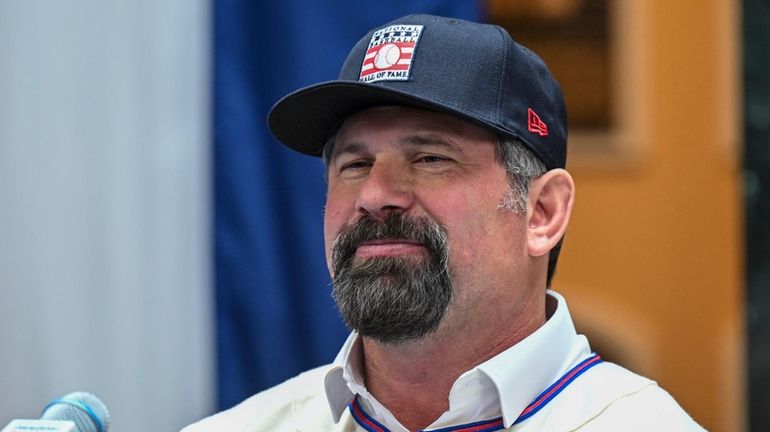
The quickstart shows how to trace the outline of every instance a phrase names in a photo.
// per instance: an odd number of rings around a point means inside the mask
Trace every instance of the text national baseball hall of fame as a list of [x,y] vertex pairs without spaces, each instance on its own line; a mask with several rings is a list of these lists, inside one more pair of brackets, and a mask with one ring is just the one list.
[[370,40],[367,51],[362,64],[359,80],[363,82],[390,81],[405,81],[409,79],[415,49],[423,29],[424,25],[393,25],[374,32]]

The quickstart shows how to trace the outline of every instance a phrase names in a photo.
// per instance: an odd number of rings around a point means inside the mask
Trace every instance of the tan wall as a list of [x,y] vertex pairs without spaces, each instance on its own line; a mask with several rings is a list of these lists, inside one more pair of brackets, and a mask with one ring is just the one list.
[[625,3],[617,34],[626,37],[628,52],[618,52],[624,100],[619,109],[635,114],[622,131],[624,153],[599,162],[578,151],[568,165],[578,185],[577,203],[554,288],[567,296],[578,322],[601,346],[610,348],[629,367],[656,379],[706,428],[713,431],[739,431],[745,429],[744,338],[742,212],[740,181],[739,6],[735,0],[616,0]]

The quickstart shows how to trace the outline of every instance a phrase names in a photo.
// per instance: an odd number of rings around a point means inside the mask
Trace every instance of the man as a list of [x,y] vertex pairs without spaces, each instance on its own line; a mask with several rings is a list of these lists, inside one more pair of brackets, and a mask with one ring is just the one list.
[[277,138],[292,149],[325,159],[328,188],[325,222],[326,255],[333,280],[333,295],[346,322],[354,330],[333,364],[312,370],[247,400],[235,407],[191,426],[185,431],[492,431],[496,430],[533,431],[702,430],[667,393],[651,381],[593,355],[585,338],[575,332],[564,298],[548,289],[574,200],[574,181],[564,168],[566,160],[566,115],[561,90],[540,59],[498,27],[426,15],[407,16],[374,29],[354,46],[337,80],[308,87],[282,98],[269,114],[269,126]]

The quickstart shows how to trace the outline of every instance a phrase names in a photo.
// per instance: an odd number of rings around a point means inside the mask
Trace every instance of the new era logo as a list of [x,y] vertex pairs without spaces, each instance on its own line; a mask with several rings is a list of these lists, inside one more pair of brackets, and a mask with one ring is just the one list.
[[548,127],[532,109],[528,107],[528,130],[541,136],[548,136]]
[[375,31],[371,38],[362,65],[359,80],[363,82],[388,81],[405,81],[409,79],[414,51],[423,29],[423,25],[394,25]]

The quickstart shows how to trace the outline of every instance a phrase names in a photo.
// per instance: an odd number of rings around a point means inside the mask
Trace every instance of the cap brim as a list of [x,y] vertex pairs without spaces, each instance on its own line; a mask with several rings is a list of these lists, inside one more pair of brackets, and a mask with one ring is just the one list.
[[285,145],[299,152],[313,156],[320,156],[331,132],[348,117],[360,111],[377,106],[393,105],[418,107],[451,114],[508,136],[517,137],[513,132],[479,120],[451,107],[391,88],[352,81],[330,81],[304,88],[285,96],[274,105],[268,116],[268,125],[274,136]]

